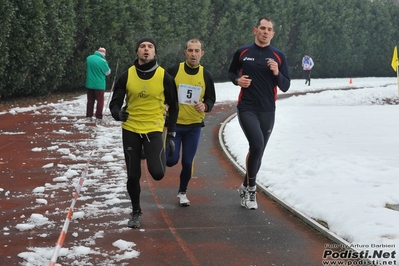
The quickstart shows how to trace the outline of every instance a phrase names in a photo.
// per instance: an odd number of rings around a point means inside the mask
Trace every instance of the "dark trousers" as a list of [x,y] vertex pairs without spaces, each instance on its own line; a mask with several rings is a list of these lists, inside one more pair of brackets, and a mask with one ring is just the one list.
[[102,119],[103,115],[104,101],[104,95],[105,91],[104,90],[92,89],[87,89],[87,102],[86,117],[92,117],[93,115],[95,102],[97,102],[96,109],[95,117],[99,119]]
[[[171,167],[177,164],[179,160],[180,154],[180,147],[182,152],[182,156],[181,160],[182,168],[180,175],[180,183],[178,192],[187,192],[188,184],[191,178],[194,171],[194,160],[197,150],[199,143],[201,132],[201,126],[199,125],[195,127],[188,127],[176,126],[176,135],[174,139],[175,145],[175,151],[172,157],[167,157],[167,166]],[[167,154],[169,153],[169,149],[167,146],[166,153]]]
[[305,84],[309,83],[310,86],[311,74],[311,70],[303,70],[303,76],[306,80]]
[[131,200],[133,211],[137,211],[140,210],[140,197],[141,189],[140,185],[141,171],[141,162],[142,148],[144,150],[146,157],[148,171],[154,180],[159,181],[165,176],[166,162],[164,147],[163,132],[153,132],[146,134],[139,134],[123,129],[122,130],[122,136],[124,153],[128,179],[127,184],[127,190]]
[[246,168],[247,174],[245,175],[243,185],[252,187],[256,186],[256,176],[261,166],[263,154],[273,129],[275,120],[275,112],[265,112],[243,111],[238,110],[237,115],[239,123],[248,141],[249,145],[249,150],[246,159]]

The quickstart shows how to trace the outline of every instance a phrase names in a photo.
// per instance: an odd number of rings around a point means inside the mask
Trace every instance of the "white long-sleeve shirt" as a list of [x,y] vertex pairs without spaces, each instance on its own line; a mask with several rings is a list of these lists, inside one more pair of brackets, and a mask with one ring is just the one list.
[[303,57],[302,62],[302,63],[303,70],[311,70],[313,68],[314,64],[314,63],[311,57]]

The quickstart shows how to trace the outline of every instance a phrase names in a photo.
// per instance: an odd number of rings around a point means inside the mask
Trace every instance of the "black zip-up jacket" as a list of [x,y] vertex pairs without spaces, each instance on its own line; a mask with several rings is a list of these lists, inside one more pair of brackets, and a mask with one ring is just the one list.
[[[260,47],[254,43],[242,47],[237,50],[234,55],[230,66],[228,76],[233,83],[235,83],[236,79],[244,75],[248,75],[252,80],[251,85],[247,88],[242,88],[239,95],[237,108],[240,110],[247,110],[265,112],[275,111],[275,102],[277,98],[277,90],[278,88],[284,92],[288,91],[290,84],[287,61],[284,53],[271,45],[264,47]],[[276,77],[269,68],[267,62],[270,58],[276,61],[279,66],[279,73]]]

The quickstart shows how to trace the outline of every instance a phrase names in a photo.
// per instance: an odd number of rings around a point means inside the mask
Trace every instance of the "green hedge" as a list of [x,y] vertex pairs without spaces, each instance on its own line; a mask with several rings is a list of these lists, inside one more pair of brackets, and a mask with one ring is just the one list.
[[107,48],[107,59],[113,72],[108,83],[110,87],[115,73],[116,64],[119,60],[119,73],[127,69],[135,59],[135,42],[143,36],[151,36],[156,40],[158,52],[157,58],[160,64],[167,67],[184,59],[183,51],[186,41],[191,38],[200,38],[204,43],[205,55],[201,62],[212,74],[216,81],[226,81],[228,67],[234,51],[240,46],[253,42],[252,28],[259,17],[269,15],[275,22],[275,37],[271,43],[286,53],[292,78],[301,78],[301,60],[304,53],[309,53],[316,62],[312,74],[315,78],[363,77],[370,76],[396,76],[390,66],[393,49],[399,42],[399,9],[397,0],[336,0],[332,1],[318,0],[259,0],[249,1],[227,0],[119,0],[51,0],[19,1],[3,0],[0,10],[2,15],[0,38],[0,49],[2,53],[0,57],[0,95],[2,99],[26,96],[46,95],[58,91],[70,90],[84,86],[85,72],[85,58],[101,46]]

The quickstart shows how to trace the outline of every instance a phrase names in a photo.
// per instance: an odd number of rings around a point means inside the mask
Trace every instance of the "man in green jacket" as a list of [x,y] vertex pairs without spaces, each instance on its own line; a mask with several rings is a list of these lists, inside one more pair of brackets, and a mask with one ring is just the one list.
[[86,81],[85,85],[87,89],[87,101],[86,118],[91,121],[93,116],[94,108],[95,101],[97,101],[96,110],[95,116],[97,121],[101,122],[103,117],[104,99],[104,95],[106,88],[106,77],[112,72],[105,58],[106,52],[105,48],[101,47],[91,55],[86,58]]

